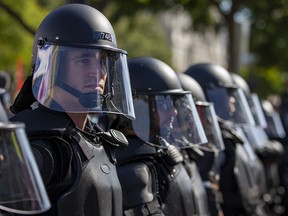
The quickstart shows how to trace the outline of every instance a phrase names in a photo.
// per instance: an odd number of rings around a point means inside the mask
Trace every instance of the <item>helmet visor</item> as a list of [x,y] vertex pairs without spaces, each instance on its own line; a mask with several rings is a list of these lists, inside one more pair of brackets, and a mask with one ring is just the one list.
[[0,209],[6,211],[18,214],[30,214],[28,215],[39,213],[46,211],[50,208],[50,203],[37,166],[31,150],[25,133],[23,124],[8,123],[6,124],[0,123],[0,197]]
[[255,123],[246,99],[242,89],[236,88],[217,87],[219,88],[208,89],[207,91],[207,95],[208,101],[213,102],[214,104],[215,110],[217,115],[221,118],[227,121],[229,121],[235,124],[247,124],[254,125]]
[[240,137],[241,137],[243,142],[244,142],[243,145],[244,149],[247,154],[249,160],[251,161],[255,161],[257,158],[257,157],[250,144],[244,132],[243,133],[243,128],[238,126],[238,127],[235,128],[235,129]]
[[97,48],[78,48],[45,44],[43,47],[38,49],[37,58],[33,80],[32,90],[35,97],[39,103],[48,108],[57,111],[80,113],[109,113],[122,114],[131,119],[135,118],[131,92],[130,81],[127,64],[126,53],[119,51]]
[[265,114],[267,122],[267,126],[265,129],[266,132],[269,137],[278,138],[284,138],[286,135],[286,133],[280,117],[279,113],[275,111],[268,114],[266,112]]
[[246,125],[242,127],[243,132],[247,138],[253,149],[262,149],[264,146],[267,139],[267,135],[265,133],[264,129],[258,126],[254,126]]
[[250,106],[251,112],[255,121],[256,125],[262,127],[262,128],[266,128],[267,126],[267,122],[264,115],[263,109],[262,109],[260,101],[258,95],[254,93],[250,94],[248,98],[247,98],[249,106]]
[[174,145],[180,148],[189,148],[196,145],[202,144],[207,142],[207,139],[199,118],[195,105],[192,98],[191,93],[187,94],[151,95],[139,95],[135,98],[134,103],[136,118],[132,123],[133,130],[138,137],[144,141],[153,145],[161,146],[162,148],[166,148],[165,143],[159,141],[159,136],[161,140],[165,139],[170,144]]
[[196,107],[202,124],[208,141],[207,143],[200,146],[201,149],[208,151],[220,151],[225,149],[222,137],[221,132],[217,119],[213,103],[210,103],[196,102]]

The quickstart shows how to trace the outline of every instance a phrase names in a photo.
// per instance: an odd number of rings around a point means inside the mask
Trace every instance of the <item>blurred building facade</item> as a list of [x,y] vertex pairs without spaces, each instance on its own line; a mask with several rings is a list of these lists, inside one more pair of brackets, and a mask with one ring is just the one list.
[[[192,64],[206,62],[215,63],[227,68],[228,64],[227,48],[228,46],[228,32],[223,28],[218,32],[211,28],[206,28],[205,32],[196,32],[192,30],[193,21],[187,13],[183,10],[178,10],[180,11],[166,12],[161,14],[160,21],[165,30],[172,49],[172,60],[174,69],[178,71],[183,71]],[[234,34],[235,34],[233,49],[234,55],[233,63],[234,61],[233,70],[232,72],[239,73],[241,67],[248,65],[254,61],[255,61],[255,56],[250,53],[249,47],[251,24],[249,16],[245,10],[235,14]],[[215,10],[213,12],[213,18],[217,20],[221,19],[219,12]]]
[[227,32],[223,31],[223,30],[217,33],[212,29],[208,29],[203,33],[195,32],[190,28],[192,21],[189,15],[183,11],[175,13],[176,12],[166,12],[161,14],[160,19],[162,25],[167,33],[168,38],[171,46],[172,52],[172,58],[173,66],[176,71],[181,72],[187,69],[191,65],[197,63],[210,62],[221,65],[226,68],[227,64],[227,53],[226,49],[227,45]]

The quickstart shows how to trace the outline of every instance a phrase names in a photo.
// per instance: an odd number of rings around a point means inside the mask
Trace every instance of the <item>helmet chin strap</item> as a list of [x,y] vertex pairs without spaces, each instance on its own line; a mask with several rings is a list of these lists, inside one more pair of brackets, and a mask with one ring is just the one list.
[[99,106],[102,105],[107,96],[108,98],[109,96],[110,95],[104,96],[106,95],[96,93],[94,92],[82,93],[76,89],[70,86],[64,82],[61,82],[59,86],[60,87],[68,92],[78,98],[80,104],[85,107],[88,108],[94,108]]

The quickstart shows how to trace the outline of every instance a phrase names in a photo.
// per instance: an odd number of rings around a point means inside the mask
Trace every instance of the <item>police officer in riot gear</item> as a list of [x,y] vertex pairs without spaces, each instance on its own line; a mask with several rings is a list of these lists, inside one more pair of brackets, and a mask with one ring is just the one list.
[[[256,94],[251,92],[247,82],[239,74],[231,73],[233,80],[239,87],[243,89],[249,105],[251,109],[252,114],[255,120],[255,125],[249,125],[243,126],[243,130],[259,159],[261,159],[263,166],[262,170],[260,170],[260,164],[257,170],[262,172],[259,172],[259,184],[263,197],[265,192],[265,199],[268,205],[271,206],[271,210],[273,210],[274,206],[273,200],[278,200],[279,200],[279,196],[277,194],[278,189],[280,186],[279,174],[278,171],[279,167],[278,167],[282,160],[284,152],[284,150],[281,143],[275,140],[269,139],[265,131],[264,130],[267,126],[267,121],[266,121],[260,101]],[[271,199],[267,199],[269,194]],[[277,205],[280,203],[277,201]]]
[[178,149],[188,149],[195,145],[199,145],[206,142],[206,137],[202,127],[190,92],[184,91],[173,69],[165,63],[155,58],[149,57],[132,58],[128,62],[136,119],[135,121],[128,120],[118,116],[112,122],[113,127],[123,132],[129,141],[129,147],[121,150],[117,151],[118,166],[117,167],[119,178],[123,190],[124,204],[124,215],[158,215],[173,216],[178,215],[184,216],[197,215],[196,202],[194,195],[194,189],[189,176],[183,165],[183,157]]
[[[220,204],[222,203],[222,195],[219,189],[220,171],[221,166],[225,163],[225,154],[223,151],[225,147],[222,138],[220,129],[214,107],[212,103],[207,102],[205,95],[201,87],[197,81],[188,75],[183,73],[179,73],[178,77],[184,90],[191,91],[194,98],[196,107],[206,135],[208,140],[207,144],[199,146],[197,147],[203,151],[204,155],[195,160],[197,164],[198,169],[193,172],[197,172],[191,174],[195,176],[198,171],[205,185],[205,190],[207,191],[208,203],[210,215],[218,216],[223,214],[221,208]],[[198,187],[194,189],[197,191],[202,187]],[[207,213],[205,214],[199,214],[202,215],[208,215]]]
[[[194,187],[193,194],[194,192],[196,211],[193,215],[204,215],[209,216],[210,214],[208,204],[208,200],[207,193],[204,187],[204,183],[201,176],[197,166],[197,161],[203,159],[204,155],[203,149],[207,149],[206,148],[201,146],[206,146],[206,147],[210,144],[206,143],[205,144],[192,146],[191,148],[180,149],[184,159],[183,163],[191,179],[191,181]],[[187,75],[181,74],[177,74],[179,80],[182,87],[184,91],[190,91],[190,89],[188,89],[184,88],[183,83],[183,79],[182,81],[183,76],[184,76],[188,76],[184,78],[186,82],[188,80],[185,78],[193,79]],[[204,116],[199,116],[202,124],[202,118],[200,118]],[[205,129],[204,125],[202,125],[204,130]],[[193,93],[192,96],[194,96]]]
[[[262,100],[261,104],[264,112],[265,118],[267,122],[267,127],[264,129],[269,139],[274,144],[276,141],[276,145],[273,145],[273,150],[272,148],[271,154],[277,152],[275,159],[279,167],[277,173],[277,169],[271,169],[271,177],[267,183],[275,188],[281,184],[282,189],[280,191],[278,187],[277,193],[278,192],[282,191],[281,197],[282,199],[281,206],[282,204],[283,211],[282,215],[286,215],[288,211],[288,183],[287,178],[288,180],[287,172],[288,162],[286,154],[287,153],[286,132],[282,121],[279,113],[268,100]],[[281,210],[278,206],[273,208],[273,209],[277,211]],[[280,142],[282,146],[279,146],[278,142]],[[282,152],[282,156],[283,157],[278,153]],[[279,204],[280,202],[276,203]],[[278,199],[279,202],[279,196]]]
[[122,215],[122,192],[116,171],[114,151],[117,146],[127,145],[127,141],[121,132],[114,130],[104,131],[96,124],[92,124],[88,117],[88,113],[116,113],[134,119],[134,111],[131,93],[129,75],[127,68],[126,51],[117,48],[115,33],[110,23],[102,13],[92,7],[81,4],[68,4],[56,9],[46,16],[37,30],[34,42],[32,62],[34,66],[32,75],[27,78],[11,109],[16,114],[10,120],[25,122],[27,133],[52,205],[51,209],[46,215],[55,215],[62,216],[81,215],[90,216],[94,215],[111,216]]
[[248,124],[254,121],[242,91],[236,87],[232,80],[231,74],[223,67],[211,63],[195,64],[188,68],[184,73],[192,77],[199,83],[203,90],[208,101],[214,103],[215,109],[221,129],[222,135],[224,141],[226,161],[222,167],[220,175],[220,187],[223,197],[223,202],[221,207],[225,216],[228,215],[251,215],[256,213],[260,197],[259,193],[259,189],[257,185],[253,174],[253,170],[250,157],[247,153],[245,142],[239,134],[240,131],[238,125],[241,124]]

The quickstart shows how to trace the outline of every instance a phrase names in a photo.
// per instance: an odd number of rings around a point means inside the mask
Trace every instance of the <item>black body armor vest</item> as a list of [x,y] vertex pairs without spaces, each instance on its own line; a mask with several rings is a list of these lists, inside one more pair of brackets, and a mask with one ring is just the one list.
[[[109,144],[98,141],[96,136],[93,138],[83,134],[72,125],[70,120],[65,115],[40,109],[33,110],[35,111],[27,110],[17,114],[10,120],[24,122],[26,125],[26,129],[29,140],[30,140],[35,157],[40,169],[52,206],[51,210],[40,215],[67,216],[122,216],[122,190],[117,176],[116,167],[114,163],[115,159],[109,156],[113,155],[113,150],[108,146]],[[63,166],[57,167],[53,167],[56,161]],[[59,169],[55,176],[52,175],[55,169]],[[62,173],[67,173],[64,177],[60,177]],[[55,149],[60,150],[55,153]]]
[[251,168],[250,161],[246,152],[243,146],[243,142],[239,139],[237,135],[227,128],[222,126],[221,128],[225,147],[226,161],[221,170],[220,185],[220,189],[222,193],[223,197],[223,202],[221,206],[225,216],[228,215],[234,216],[239,215],[250,215],[256,212],[257,205],[259,202],[260,196],[260,192]]
[[[184,160],[176,160],[169,158],[168,154],[166,154],[166,149],[162,149],[151,146],[136,138],[127,137],[129,141],[129,147],[125,149],[117,151],[116,155],[118,163],[117,169],[123,191],[125,215],[145,215],[186,216],[195,215],[196,210],[195,205],[195,199],[193,193],[194,189],[191,180],[182,163]],[[134,183],[133,190],[131,190],[132,183]]]

